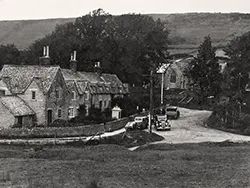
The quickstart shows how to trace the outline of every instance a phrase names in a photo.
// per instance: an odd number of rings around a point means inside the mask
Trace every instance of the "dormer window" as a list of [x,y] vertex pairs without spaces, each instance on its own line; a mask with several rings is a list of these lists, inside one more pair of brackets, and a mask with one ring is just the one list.
[[76,100],[76,92],[74,91],[72,91],[72,95],[71,98],[72,100]]
[[31,91],[32,99],[35,100],[36,98],[36,91]]

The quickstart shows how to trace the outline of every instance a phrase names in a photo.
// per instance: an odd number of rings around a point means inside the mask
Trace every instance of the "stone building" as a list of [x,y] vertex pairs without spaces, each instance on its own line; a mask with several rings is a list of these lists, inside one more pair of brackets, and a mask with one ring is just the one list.
[[[164,89],[177,89],[175,88],[182,89],[187,89],[189,80],[188,79],[185,75],[185,70],[193,59],[192,57],[187,57],[189,58],[183,58],[176,60],[175,60],[168,64],[163,65],[158,72],[158,73],[162,75],[163,73],[163,79]],[[162,76],[159,76],[159,79],[161,83],[162,81]]]
[[[25,102],[26,105],[35,112],[35,116],[33,124],[48,125],[56,119],[68,119],[69,94],[67,86],[65,82],[59,66],[49,66],[49,57],[45,54],[40,60],[40,65],[4,65],[0,73],[0,85],[1,95],[8,96],[14,96],[18,97]],[[5,117],[0,117],[1,119]]]
[[95,66],[95,72],[89,72],[77,71],[77,67],[76,52],[71,56],[70,65],[70,69],[62,69],[62,73],[65,80],[67,84],[72,97],[70,101],[70,118],[77,116],[78,110],[81,105],[85,105],[87,114],[90,107],[94,107],[103,110],[111,106],[111,102],[113,98],[119,97],[123,97],[128,94],[128,89],[127,85],[122,83],[118,77],[114,74],[102,73],[101,67],[99,61]]
[[[70,69],[62,69],[58,66],[50,65],[49,51],[49,47],[44,47],[44,52],[43,57],[40,58],[40,65],[4,65],[0,73],[0,119],[4,121],[5,123],[4,127],[8,127],[14,124],[22,124],[28,126],[33,124],[44,125],[48,125],[57,119],[62,119],[67,120],[76,117],[78,114],[78,110],[81,105],[85,105],[87,113],[90,107],[100,108],[102,110],[110,106],[112,99],[116,97],[122,97],[128,93],[128,89],[126,85],[122,83],[116,75],[112,74],[105,74],[101,72],[100,64],[96,64],[96,72],[81,72],[77,71],[76,51],[71,57]],[[3,114],[5,110],[8,115]],[[16,101],[15,105],[12,104]]]

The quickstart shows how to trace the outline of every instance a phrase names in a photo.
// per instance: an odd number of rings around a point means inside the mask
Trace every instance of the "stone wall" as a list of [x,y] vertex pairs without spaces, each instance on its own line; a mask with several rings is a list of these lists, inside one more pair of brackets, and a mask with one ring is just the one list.
[[109,132],[124,128],[128,121],[129,121],[129,117],[121,119],[106,123],[106,125],[102,124],[84,126],[72,127],[36,127],[31,129],[25,128],[8,128],[0,129],[0,139],[6,138],[10,139],[10,138],[14,139],[15,138],[44,138],[65,137],[70,137],[87,136],[91,136],[102,133],[107,132]]

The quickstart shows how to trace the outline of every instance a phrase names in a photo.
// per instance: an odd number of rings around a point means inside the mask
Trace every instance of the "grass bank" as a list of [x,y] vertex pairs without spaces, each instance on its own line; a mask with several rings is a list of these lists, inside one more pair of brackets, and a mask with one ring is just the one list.
[[221,187],[249,187],[250,159],[249,160],[250,150],[249,144],[237,144],[228,142],[224,142],[219,144],[213,143],[191,144],[181,144],[175,145],[163,144],[151,145],[144,147],[132,152],[121,146],[113,145],[104,145],[92,146],[81,148],[77,147],[61,146],[45,147],[41,149],[32,149],[18,146],[0,146],[0,162],[1,168],[0,173],[0,187],[40,187],[57,188],[90,187],[108,188],[111,187],[126,187],[135,188],[142,187],[146,188],[177,187]]

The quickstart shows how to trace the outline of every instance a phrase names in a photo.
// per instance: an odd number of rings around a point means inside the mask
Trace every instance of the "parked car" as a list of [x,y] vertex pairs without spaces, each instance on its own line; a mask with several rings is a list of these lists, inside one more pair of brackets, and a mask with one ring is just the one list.
[[168,119],[178,119],[180,117],[180,113],[177,107],[173,106],[169,106],[167,107],[166,108],[166,114]]
[[155,128],[155,129],[159,131],[160,130],[171,130],[171,126],[168,120],[167,115],[156,115]]
[[148,116],[144,115],[146,116],[136,116],[134,120],[135,121],[129,122],[127,123],[125,127],[125,129],[129,130],[140,129],[140,130],[148,128]]

